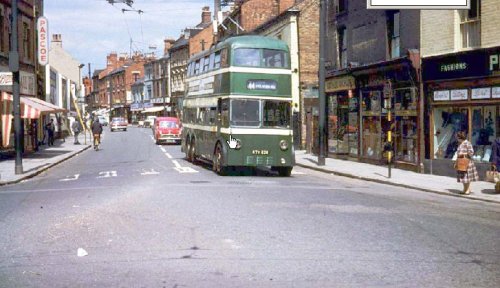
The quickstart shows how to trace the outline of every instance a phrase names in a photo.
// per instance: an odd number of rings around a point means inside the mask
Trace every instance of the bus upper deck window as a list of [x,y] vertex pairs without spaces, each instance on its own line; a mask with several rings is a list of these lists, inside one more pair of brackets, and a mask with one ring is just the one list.
[[285,51],[278,50],[264,49],[263,52],[263,62],[265,67],[274,68],[284,68],[288,67],[287,59]]
[[260,49],[240,48],[234,50],[234,55],[233,53],[234,58],[233,63],[236,67],[237,66],[258,67],[261,66],[260,55]]

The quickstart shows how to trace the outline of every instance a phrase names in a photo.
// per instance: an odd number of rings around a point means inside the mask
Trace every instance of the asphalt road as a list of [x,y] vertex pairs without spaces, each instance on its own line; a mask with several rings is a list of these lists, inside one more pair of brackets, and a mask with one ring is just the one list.
[[[498,205],[400,188],[335,176],[296,167],[291,178],[280,177],[263,170],[254,175],[221,177],[215,174],[206,166],[187,163],[179,146],[155,146],[150,129],[132,127],[125,132],[105,132],[100,151],[88,150],[32,179],[15,185],[0,187],[0,287],[498,287],[500,283],[500,209]],[[89,254],[82,257],[77,256],[78,247],[83,249]]]

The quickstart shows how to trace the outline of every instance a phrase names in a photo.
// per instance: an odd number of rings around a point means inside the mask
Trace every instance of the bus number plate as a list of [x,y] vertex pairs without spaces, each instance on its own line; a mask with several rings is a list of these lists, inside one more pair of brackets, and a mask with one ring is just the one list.
[[267,150],[252,150],[252,154],[255,155],[268,155],[269,153],[269,151]]

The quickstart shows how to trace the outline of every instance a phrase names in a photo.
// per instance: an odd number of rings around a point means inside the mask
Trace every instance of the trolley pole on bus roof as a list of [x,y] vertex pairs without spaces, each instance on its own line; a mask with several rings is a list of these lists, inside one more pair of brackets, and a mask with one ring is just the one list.
[[13,75],[13,82],[12,84],[13,100],[14,128],[15,152],[16,152],[15,163],[15,174],[23,174],[22,155],[22,137],[23,137],[21,129],[22,128],[20,110],[20,82],[19,61],[18,38],[18,0],[12,0],[11,9],[12,10],[11,27],[12,34],[10,43],[11,47],[9,54],[9,67]]
[[326,125],[326,108],[325,85],[325,44],[326,46],[325,36],[326,4],[326,0],[320,0],[320,11],[319,40],[320,38],[319,47],[319,74],[318,72],[319,82],[319,146],[318,161],[318,165],[323,166],[325,165],[326,151],[327,132]]

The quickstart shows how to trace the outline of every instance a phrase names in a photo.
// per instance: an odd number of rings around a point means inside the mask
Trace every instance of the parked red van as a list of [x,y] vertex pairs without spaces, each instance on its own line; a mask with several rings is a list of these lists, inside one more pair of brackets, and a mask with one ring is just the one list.
[[154,136],[156,144],[165,143],[172,143],[181,144],[181,125],[179,119],[174,117],[156,117],[154,124]]

